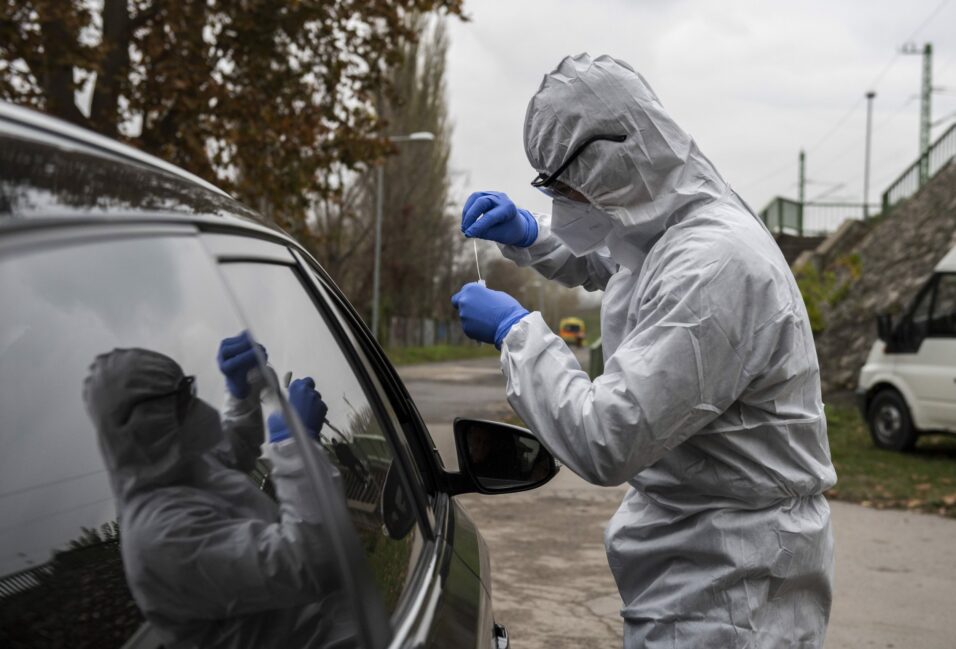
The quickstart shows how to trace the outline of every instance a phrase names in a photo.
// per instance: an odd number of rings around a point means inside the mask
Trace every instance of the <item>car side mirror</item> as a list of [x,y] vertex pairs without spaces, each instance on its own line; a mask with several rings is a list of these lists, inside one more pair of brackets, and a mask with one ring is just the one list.
[[892,315],[885,313],[877,315],[877,330],[878,338],[885,343],[890,343],[892,339],[893,329]]
[[550,481],[559,471],[554,458],[530,432],[523,428],[498,422],[457,418],[454,423],[454,434],[459,462],[460,474],[449,474],[452,494],[475,492],[487,494],[512,493],[536,488]]

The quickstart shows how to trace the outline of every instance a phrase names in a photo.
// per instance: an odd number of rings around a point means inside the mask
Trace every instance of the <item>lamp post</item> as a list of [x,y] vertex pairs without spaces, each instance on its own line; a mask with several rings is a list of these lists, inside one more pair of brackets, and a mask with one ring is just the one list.
[[865,148],[865,159],[863,189],[863,220],[866,221],[869,216],[869,188],[870,166],[871,146],[872,124],[872,114],[873,100],[877,94],[873,91],[868,91],[865,95],[867,102],[866,131]]
[[[377,167],[377,186],[375,228],[372,312],[372,334],[378,340],[379,332],[380,300],[381,245],[381,232],[383,213],[384,191],[384,162]],[[389,136],[388,141],[395,143],[418,141],[432,141],[436,138],[432,132],[423,131],[404,135]]]

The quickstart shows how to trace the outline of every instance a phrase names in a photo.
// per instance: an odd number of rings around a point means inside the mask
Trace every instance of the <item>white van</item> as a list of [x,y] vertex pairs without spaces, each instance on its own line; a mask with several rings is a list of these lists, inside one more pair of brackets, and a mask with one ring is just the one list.
[[872,347],[866,362],[860,373],[857,396],[859,406],[868,424],[874,442],[878,447],[900,451],[912,449],[920,432],[956,432],[956,248],[952,248],[937,266],[932,276],[920,290],[909,308],[895,324],[889,315],[879,315],[878,320],[879,338]]

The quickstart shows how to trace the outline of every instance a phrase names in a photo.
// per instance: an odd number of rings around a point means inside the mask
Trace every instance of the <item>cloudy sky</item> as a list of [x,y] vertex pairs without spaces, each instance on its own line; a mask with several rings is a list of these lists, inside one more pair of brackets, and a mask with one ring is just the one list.
[[827,200],[862,200],[866,90],[876,90],[870,200],[874,200],[917,154],[921,56],[899,54],[903,42],[932,42],[934,49],[933,119],[951,118],[933,129],[934,138],[952,124],[956,103],[956,1],[926,0],[810,0],[802,2],[725,0],[607,0],[591,2],[564,0],[470,0],[466,5],[471,22],[451,21],[448,84],[450,108],[454,117],[453,164],[461,200],[472,190],[493,189],[508,192],[520,206],[548,210],[548,199],[528,185],[535,173],[528,164],[522,145],[522,125],[527,103],[546,73],[565,55],[587,51],[594,55],[606,53],[629,62],[647,78],[670,113],[693,136],[729,182],[759,211],[775,194],[796,197],[798,150],[807,150],[808,200],[828,191]]

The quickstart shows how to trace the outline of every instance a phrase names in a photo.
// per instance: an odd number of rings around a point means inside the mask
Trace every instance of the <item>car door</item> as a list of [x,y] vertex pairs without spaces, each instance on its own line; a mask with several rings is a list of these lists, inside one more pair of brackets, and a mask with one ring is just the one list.
[[912,362],[920,369],[913,372],[912,378],[924,419],[923,426],[934,429],[956,430],[956,274],[948,273],[937,276],[926,329],[926,336]]
[[954,274],[936,274],[928,280],[915,299],[912,306],[893,333],[893,338],[888,349],[892,351],[894,373],[901,381],[917,427],[924,430],[952,427],[953,407],[956,373],[956,347],[952,332],[952,311],[954,307]]
[[[195,228],[187,224],[72,226],[5,234],[0,246],[0,504],[0,647],[157,647],[177,641],[203,643],[190,634],[228,635],[232,646],[262,646],[263,637],[282,643],[284,631],[295,628],[322,644],[333,594],[275,557],[303,531],[293,515],[321,502],[311,488],[298,489],[279,504],[259,487],[270,469],[257,452],[263,437],[263,416],[287,408],[280,394],[246,413],[245,428],[237,428],[216,356],[222,340],[249,328]],[[338,582],[349,577],[327,546],[319,558]],[[176,380],[174,392],[159,390],[167,376]],[[282,512],[294,517],[281,526]],[[326,533],[339,527],[329,519]]]
[[472,521],[447,493],[446,475],[434,442],[409,394],[388,359],[342,294],[307,256],[293,251],[305,273],[313,278],[315,288],[339,321],[394,427],[395,434],[407,457],[413,457],[412,481],[417,492],[427,494],[427,501],[421,505],[435,528],[435,542],[431,550],[431,570],[421,580],[421,592],[435,593],[429,598],[422,598],[419,606],[406,612],[396,639],[398,645],[430,648],[507,646],[507,633],[495,623],[492,606],[490,557],[483,539]]
[[[391,376],[378,367],[363,339],[367,334],[347,312],[351,310],[317,267],[295,250],[296,263],[288,263],[288,251],[269,250],[266,244],[212,233],[205,238],[220,260],[223,274],[269,354],[270,362],[280,376],[310,374],[329,405],[329,424],[339,442],[368,464],[376,486],[374,493],[357,494],[348,456],[333,458],[345,478],[348,505],[390,618],[394,646],[432,646],[489,647],[493,629],[489,597],[474,570],[440,537],[458,522],[447,498],[441,497],[429,440],[414,428],[406,397],[395,391]],[[470,532],[476,554],[478,533],[464,525],[458,528],[462,546],[467,545]],[[399,524],[389,523],[390,512]]]

